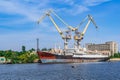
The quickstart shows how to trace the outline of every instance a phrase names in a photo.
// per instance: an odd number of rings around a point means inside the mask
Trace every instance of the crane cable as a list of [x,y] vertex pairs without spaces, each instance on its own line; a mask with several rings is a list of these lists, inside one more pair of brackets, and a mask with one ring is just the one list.
[[52,11],[53,14],[65,25],[70,29],[75,29],[73,27],[68,25],[64,20],[63,22],[63,19],[59,17],[56,13]]
[[53,14],[61,21],[64,25],[69,26],[66,22],[62,20],[63,19],[59,17],[56,13],[52,11]]
[[76,28],[77,29],[83,24],[88,17],[88,16],[84,18]]
[[87,18],[91,21],[96,28],[98,28],[98,27],[95,22],[92,16],[90,15],[88,15],[88,16],[84,18],[76,28],[77,30],[85,21],[86,19],[87,21]]

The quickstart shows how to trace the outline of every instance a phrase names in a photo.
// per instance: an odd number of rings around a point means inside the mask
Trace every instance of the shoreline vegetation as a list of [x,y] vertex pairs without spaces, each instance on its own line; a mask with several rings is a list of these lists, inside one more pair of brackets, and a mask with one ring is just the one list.
[[33,63],[38,61],[38,59],[39,59],[37,54],[36,53],[35,49],[33,49],[33,48],[27,51],[25,50],[25,46],[22,46],[22,51],[18,52],[19,51],[6,50],[7,51],[0,50],[0,57],[5,57],[5,63],[8,64],[15,64],[18,63],[16,64],[27,63]]
[[[1,63],[4,64],[18,64],[31,63],[38,63],[39,62],[39,58],[37,54],[37,53],[34,48],[31,49],[26,51],[26,47],[24,46],[22,46],[22,50],[20,51],[5,50],[0,50],[0,59],[1,57],[3,61],[0,61],[0,65]],[[41,51],[50,51],[51,49],[52,48],[46,49],[48,48],[42,48]]]
[[116,53],[112,56],[111,55],[109,61],[120,61],[120,52]]
[[[35,50],[34,48],[33,50],[33,48],[27,51],[26,52],[25,46],[22,46],[22,51],[18,52],[19,51],[5,50],[7,51],[0,50],[0,57],[4,57],[5,59],[5,63],[8,64],[16,64],[29,63],[37,63],[39,59],[39,58]],[[109,61],[120,61],[120,53],[118,53],[120,52],[116,53],[112,56],[111,55]],[[42,49],[40,50],[42,51],[48,51],[51,49],[44,48]]]

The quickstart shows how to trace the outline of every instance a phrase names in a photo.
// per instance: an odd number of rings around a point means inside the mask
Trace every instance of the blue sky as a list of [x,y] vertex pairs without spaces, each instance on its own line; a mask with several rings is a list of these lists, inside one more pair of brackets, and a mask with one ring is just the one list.
[[[120,22],[119,24],[120,18],[120,1],[118,0],[0,0],[0,50],[10,50],[8,49],[17,50],[21,50],[21,46],[24,45],[26,46],[26,49],[36,48],[36,38],[39,38],[40,40],[40,48],[48,47],[46,48],[54,47],[55,44],[57,44],[61,46],[63,46],[63,41],[60,36],[59,34],[47,16],[39,25],[36,23],[39,18],[43,15],[46,10],[51,9],[55,11],[62,19],[70,25],[75,27],[76,26],[80,23],[80,21],[84,19],[88,14],[91,14],[99,28],[97,31],[91,23],[86,33],[85,34],[84,41],[83,39],[82,44],[87,43],[103,43],[107,41],[115,41],[119,43],[120,46]],[[53,16],[56,22],[62,30],[66,29],[64,25],[63,25]],[[79,28],[82,32],[82,30],[85,24]],[[72,41],[70,41],[70,45],[68,46],[72,46]]]

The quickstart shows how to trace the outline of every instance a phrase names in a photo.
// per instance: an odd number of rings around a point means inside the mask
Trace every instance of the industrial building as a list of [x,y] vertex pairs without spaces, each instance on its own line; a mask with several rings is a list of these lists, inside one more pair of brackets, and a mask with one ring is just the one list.
[[117,43],[113,41],[108,41],[110,42],[106,42],[103,44],[99,44],[87,43],[86,45],[86,49],[92,51],[96,51],[101,52],[105,54],[108,54],[110,56],[115,54],[113,53],[118,53],[118,44]]

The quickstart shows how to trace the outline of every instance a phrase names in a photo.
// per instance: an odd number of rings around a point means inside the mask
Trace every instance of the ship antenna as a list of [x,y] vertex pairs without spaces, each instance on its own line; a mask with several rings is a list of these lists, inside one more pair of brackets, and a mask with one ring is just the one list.
[[37,38],[37,51],[41,50],[39,48],[39,38]]

